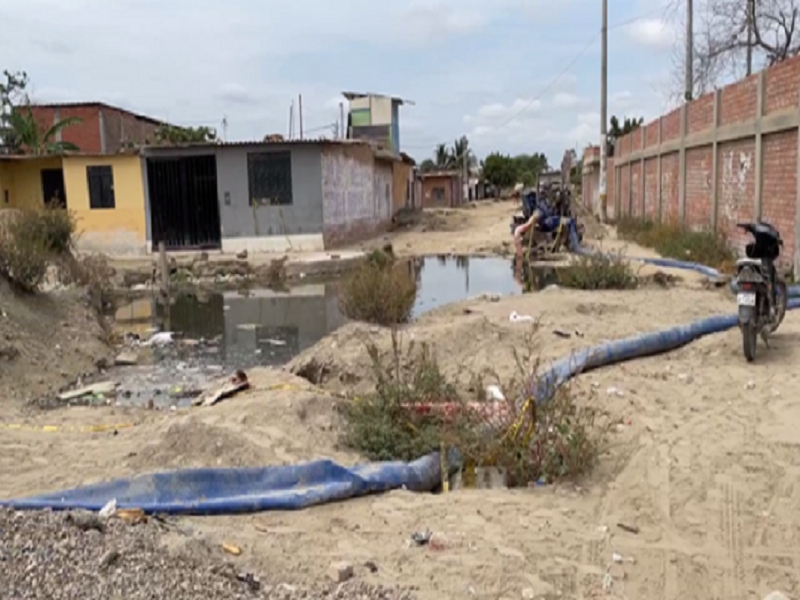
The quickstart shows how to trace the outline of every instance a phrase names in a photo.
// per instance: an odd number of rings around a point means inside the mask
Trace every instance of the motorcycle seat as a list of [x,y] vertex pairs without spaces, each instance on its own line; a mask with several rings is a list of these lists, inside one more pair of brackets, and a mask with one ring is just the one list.
[[757,266],[761,267],[763,263],[760,259],[746,258],[742,258],[737,260],[737,266],[741,267],[749,265]]

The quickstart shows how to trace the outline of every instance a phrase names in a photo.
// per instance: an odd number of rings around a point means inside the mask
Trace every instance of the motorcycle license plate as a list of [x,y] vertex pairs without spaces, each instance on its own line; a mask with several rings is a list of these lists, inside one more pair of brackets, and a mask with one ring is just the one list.
[[738,293],[737,296],[737,302],[739,306],[747,306],[754,307],[756,303],[756,293]]

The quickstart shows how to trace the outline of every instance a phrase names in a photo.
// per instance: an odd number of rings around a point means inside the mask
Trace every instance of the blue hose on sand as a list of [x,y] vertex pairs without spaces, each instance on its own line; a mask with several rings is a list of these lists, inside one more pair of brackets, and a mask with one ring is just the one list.
[[[713,279],[722,277],[722,273],[715,269],[699,263],[665,258],[625,257],[629,260],[666,268],[694,271]],[[576,225],[574,219],[569,219],[570,247],[571,251],[577,254],[584,255],[592,255],[593,251],[582,246],[580,243]],[[787,286],[788,298],[800,298],[800,285]],[[731,281],[730,288],[733,293],[737,293],[735,282]]]
[[[346,467],[329,460],[320,460],[289,466],[273,466],[254,468],[229,468],[191,469],[145,475],[0,503],[19,509],[79,509],[98,510],[115,498],[119,508],[139,508],[149,513],[194,514],[226,514],[274,510],[291,510],[404,487],[414,491],[431,491],[441,485],[442,473],[439,453],[433,453],[410,463],[393,462],[368,464]],[[738,315],[709,317],[690,323],[581,350],[556,362],[548,371],[532,380],[530,391],[539,402],[547,402],[558,387],[579,373],[620,362],[673,350],[703,336],[737,327]],[[641,258],[636,260],[667,268],[688,269],[713,277],[720,276],[716,270],[694,263],[670,260]],[[579,244],[574,222],[570,220],[570,238],[573,251],[583,254],[590,253]],[[800,309],[800,288],[792,285],[787,309]],[[458,463],[458,452],[453,451],[445,461],[450,469]]]

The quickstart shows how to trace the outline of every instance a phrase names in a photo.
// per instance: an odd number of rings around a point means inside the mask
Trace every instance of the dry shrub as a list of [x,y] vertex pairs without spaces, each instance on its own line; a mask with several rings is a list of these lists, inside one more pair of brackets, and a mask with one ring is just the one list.
[[28,237],[16,235],[15,224],[10,225],[11,233],[0,238],[0,275],[21,291],[31,293],[37,290],[45,280],[52,254],[48,251],[46,241],[40,237]]
[[89,254],[76,257],[71,255],[60,261],[60,282],[64,285],[72,285],[80,287],[85,287],[92,305],[99,310],[108,308],[113,305],[115,297],[114,278],[117,272],[110,266],[106,256],[99,254]]
[[411,317],[417,294],[416,278],[413,271],[406,262],[396,262],[393,256],[381,251],[375,251],[370,255],[365,263],[344,279],[339,289],[339,309],[349,319],[387,326],[408,322]]
[[[552,482],[585,474],[595,465],[598,443],[594,433],[594,412],[575,403],[567,385],[553,391],[546,400],[537,403],[527,390],[530,374],[538,371],[539,365],[534,353],[535,327],[530,332],[525,355],[517,354],[518,377],[502,386],[506,401],[461,393],[456,384],[445,376],[431,347],[412,343],[406,349],[402,349],[397,332],[393,332],[391,358],[385,361],[374,344],[367,347],[378,381],[373,394],[342,404],[345,426],[342,442],[373,460],[412,460],[445,446],[458,448],[466,465],[501,467],[506,471],[509,487],[525,486],[536,481]],[[470,388],[482,390],[486,374],[475,374]]]
[[637,275],[626,258],[620,253],[605,253],[599,252],[581,256],[568,267],[557,269],[559,284],[565,287],[584,290],[624,290],[637,288],[639,281]]
[[2,221],[2,231],[0,235],[0,274],[21,290],[31,292],[39,288],[45,279],[50,261],[55,258],[68,255],[74,246],[76,227],[75,218],[70,212],[53,205],[49,205],[39,210],[26,210],[10,212]]
[[651,220],[628,217],[621,217],[616,223],[619,237],[656,250],[661,256],[678,260],[695,262],[724,271],[735,265],[736,255],[721,232],[709,230],[693,231],[677,224],[669,223],[657,223]]

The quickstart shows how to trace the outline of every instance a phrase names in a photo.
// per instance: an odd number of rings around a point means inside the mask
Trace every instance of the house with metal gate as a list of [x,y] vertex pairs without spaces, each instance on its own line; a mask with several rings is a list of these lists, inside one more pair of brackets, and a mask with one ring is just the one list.
[[394,190],[394,185],[408,185],[408,179],[397,175],[411,160],[377,148],[363,141],[298,140],[273,142],[247,142],[178,146],[147,146],[129,154],[10,158],[0,161],[0,188],[4,201],[0,208],[21,208],[42,206],[52,195],[56,184],[59,203],[77,214],[81,233],[79,248],[117,255],[138,255],[150,253],[163,242],[168,250],[219,250],[226,253],[256,252],[318,251],[355,242],[385,231],[391,223],[396,196],[405,196],[407,191]]

